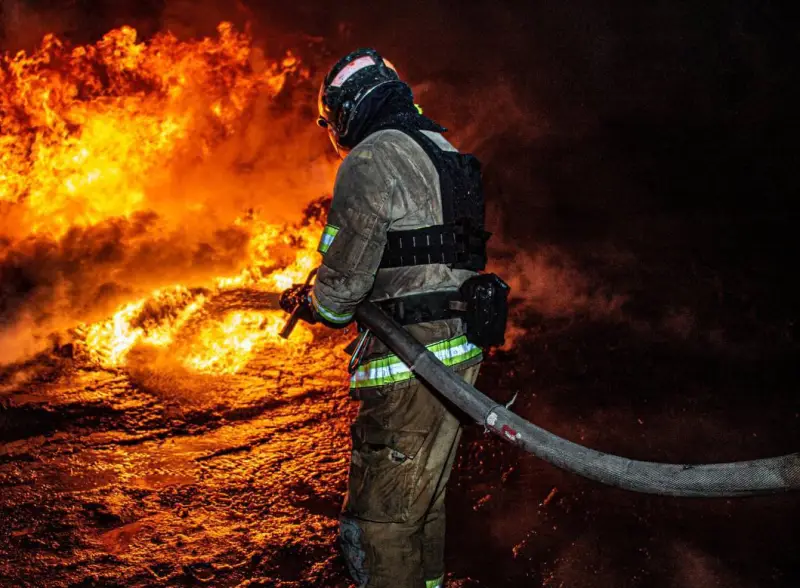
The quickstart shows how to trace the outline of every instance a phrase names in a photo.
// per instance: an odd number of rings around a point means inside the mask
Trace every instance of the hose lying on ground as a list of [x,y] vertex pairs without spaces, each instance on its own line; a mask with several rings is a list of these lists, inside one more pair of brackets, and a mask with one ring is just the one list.
[[637,461],[596,451],[564,439],[532,424],[486,396],[458,376],[375,305],[365,301],[356,310],[356,319],[369,329],[409,366],[411,370],[464,412],[497,435],[557,467],[603,483],[632,491],[671,496],[714,497],[744,496],[800,489],[800,454],[741,462],[693,465],[671,464]]

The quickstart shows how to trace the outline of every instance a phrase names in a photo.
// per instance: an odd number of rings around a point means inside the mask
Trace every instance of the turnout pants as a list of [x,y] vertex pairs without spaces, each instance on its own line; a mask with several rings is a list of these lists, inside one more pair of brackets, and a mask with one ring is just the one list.
[[[350,467],[348,491],[340,520],[340,545],[351,575],[358,588],[441,588],[444,584],[445,493],[461,433],[460,422],[420,380],[416,380],[404,387],[387,386],[362,398],[359,413],[352,426],[353,449]],[[455,370],[467,381],[474,384],[480,364]]]

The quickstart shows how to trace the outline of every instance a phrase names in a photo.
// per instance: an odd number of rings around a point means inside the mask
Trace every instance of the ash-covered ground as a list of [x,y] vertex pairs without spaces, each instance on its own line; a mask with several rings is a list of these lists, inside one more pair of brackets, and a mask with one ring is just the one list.
[[[242,372],[231,376],[199,376],[160,364],[139,348],[126,368],[109,372],[53,352],[3,371],[0,393],[0,584],[11,586],[348,586],[343,562],[335,551],[336,517],[344,493],[349,446],[348,425],[357,407],[347,397],[342,346],[348,337],[319,331],[311,348],[267,347]],[[786,221],[741,219],[750,230],[764,229],[759,250],[744,249],[705,219],[676,218],[670,223],[645,219],[647,240],[634,239],[643,227],[631,222],[623,240],[566,249],[542,249],[525,268],[505,267],[524,296],[515,302],[513,345],[490,356],[477,385],[500,401],[519,393],[516,409],[530,420],[589,446],[641,459],[694,462],[746,459],[793,452],[800,446],[796,326],[774,284],[770,255],[787,240]],[[800,509],[798,495],[725,500],[672,499],[638,495],[604,487],[562,472],[469,425],[449,493],[448,570],[453,586],[642,587],[793,587],[800,583],[795,529]],[[248,295],[240,293],[210,304],[219,311],[247,306]],[[571,312],[558,312],[566,299]]]

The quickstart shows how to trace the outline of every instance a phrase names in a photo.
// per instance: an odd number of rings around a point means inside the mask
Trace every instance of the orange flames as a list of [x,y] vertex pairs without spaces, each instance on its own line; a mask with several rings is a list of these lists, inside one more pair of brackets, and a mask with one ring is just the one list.
[[[251,241],[251,264],[235,276],[216,278],[216,289],[209,293],[193,293],[184,286],[176,286],[153,291],[149,297],[123,306],[110,319],[89,325],[82,324],[76,330],[90,360],[105,367],[123,366],[129,351],[140,344],[169,349],[190,319],[200,314],[208,302],[228,291],[246,287],[252,291],[279,292],[295,283],[302,282],[319,260],[314,246],[319,227],[291,230],[292,240],[301,246],[293,250],[294,260],[286,266],[276,269],[270,251],[288,246],[290,232],[286,228],[273,225],[261,225],[260,230]],[[288,343],[278,336],[286,316],[281,311],[246,311],[229,313],[221,319],[205,317],[211,324],[203,327],[199,333],[191,333],[192,339],[188,352],[178,351],[181,360],[188,368],[211,373],[234,373],[243,367],[251,357],[267,344],[282,345]],[[313,341],[311,330],[299,324],[291,339],[291,344],[300,345]]]
[[[182,184],[183,172],[213,165],[224,142],[242,132],[259,101],[274,99],[290,80],[307,80],[307,74],[292,54],[272,63],[252,47],[251,40],[223,22],[218,28],[219,38],[183,41],[162,33],[145,42],[138,42],[136,31],[127,26],[110,32],[94,45],[70,48],[53,36],[46,36],[39,51],[2,57],[0,67],[0,234],[22,239],[45,235],[62,240],[74,227],[90,227],[117,217],[130,218],[143,211],[164,210],[165,198],[179,211],[172,224],[182,230],[217,217],[219,211]],[[277,292],[302,279],[319,261],[315,249],[320,227],[292,227],[283,222],[270,222],[263,213],[241,210],[233,225],[250,235],[246,264],[236,274],[214,278],[201,290],[178,285],[158,288],[149,295],[121,307],[109,320],[81,325],[75,330],[79,344],[90,361],[109,367],[123,366],[130,351],[139,344],[173,351],[188,368],[214,373],[231,373],[241,369],[259,348],[285,343],[277,337],[282,313],[273,311],[233,311],[214,314],[207,309],[226,292],[237,289]],[[301,327],[291,341],[299,345],[312,340],[310,331]],[[328,162],[321,167],[326,183],[330,182],[334,164]],[[278,178],[273,193],[287,183]],[[321,195],[307,192],[306,202]]]
[[[0,110],[3,114],[3,133],[0,139],[0,200],[18,204],[22,224],[32,232],[47,231],[59,235],[75,225],[90,225],[111,217],[126,216],[143,208],[151,188],[166,180],[164,174],[176,159],[207,156],[216,141],[235,131],[236,123],[258,92],[273,96],[282,89],[288,75],[298,69],[298,62],[290,54],[280,63],[264,65],[251,50],[249,39],[222,23],[217,40],[180,42],[168,33],[157,36],[147,43],[136,43],[136,31],[127,26],[109,33],[95,45],[67,49],[55,36],[46,37],[40,50],[29,56],[23,52],[3,59],[1,71]],[[261,67],[255,72],[253,61]]]
[[80,325],[77,330],[83,338],[89,355],[93,361],[109,366],[114,366],[122,364],[127,354],[136,344],[143,343],[161,347],[170,345],[176,332],[203,306],[206,298],[202,295],[193,296],[185,287],[178,287],[153,292],[150,298],[127,304],[108,320],[91,325]]
[[[184,365],[197,371],[228,374],[237,372],[247,364],[253,354],[267,344],[278,345],[290,344],[278,336],[285,320],[285,315],[279,311],[256,312],[250,311],[230,312],[225,318],[205,328],[196,339],[193,345],[182,358]],[[303,325],[292,337],[292,345],[309,343],[313,338],[311,332]]]

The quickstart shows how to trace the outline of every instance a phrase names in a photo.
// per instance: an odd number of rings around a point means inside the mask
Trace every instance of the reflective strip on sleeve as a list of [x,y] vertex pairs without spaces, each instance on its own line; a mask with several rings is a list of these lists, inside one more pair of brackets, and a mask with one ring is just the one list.
[[327,252],[334,240],[340,229],[337,227],[330,225],[326,225],[323,231],[321,239],[318,247],[318,251],[323,254]]
[[426,583],[426,588],[443,588],[444,584],[444,576],[442,576],[438,578],[433,580],[427,580]]
[[[365,388],[385,385],[404,381],[414,377],[409,367],[399,358],[395,355],[390,355],[386,357],[373,360],[359,367],[351,378],[350,388]],[[430,344],[426,346],[440,361],[449,367],[455,366],[469,360],[481,356],[483,350],[467,341],[467,337],[463,335],[450,339]]]
[[326,320],[332,323],[339,324],[345,324],[351,321],[354,313],[337,313],[323,306],[312,292],[311,299],[312,304],[315,311]]

